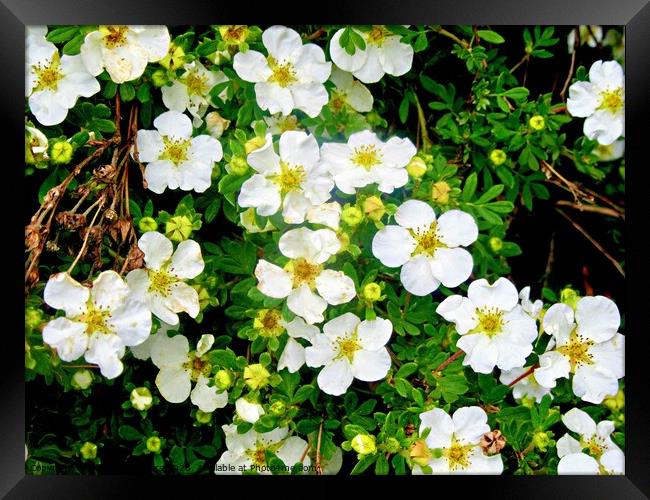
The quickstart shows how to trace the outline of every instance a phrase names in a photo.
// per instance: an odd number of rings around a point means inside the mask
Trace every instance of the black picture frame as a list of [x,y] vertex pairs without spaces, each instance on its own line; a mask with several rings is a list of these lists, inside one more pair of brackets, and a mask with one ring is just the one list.
[[[626,432],[626,475],[622,477],[579,476],[495,477],[443,477],[431,478],[401,477],[357,478],[341,477],[321,479],[325,481],[363,482],[362,488],[396,486],[402,494],[443,495],[448,491],[485,498],[546,498],[633,499],[650,497],[650,399],[648,395],[647,352],[646,294],[642,288],[648,274],[644,260],[645,206],[648,164],[647,155],[650,83],[648,56],[650,52],[650,6],[647,0],[448,0],[425,3],[414,0],[355,1],[327,0],[319,4],[269,2],[262,4],[200,0],[137,2],[126,0],[97,1],[65,0],[0,0],[0,31],[3,40],[0,108],[7,127],[2,135],[3,152],[11,151],[11,157],[3,156],[4,192],[2,198],[7,257],[3,262],[10,277],[5,283],[6,296],[16,298],[16,307],[7,305],[3,312],[13,320],[4,327],[5,355],[0,362],[2,402],[0,413],[0,495],[10,499],[37,498],[63,498],[170,497],[176,490],[184,499],[200,488],[215,496],[238,491],[248,497],[253,492],[247,488],[263,488],[288,495],[299,494],[309,497],[318,492],[311,478],[291,478],[301,482],[287,490],[288,484],[279,485],[255,478],[194,477],[62,476],[26,476],[24,468],[24,372],[19,331],[21,319],[20,302],[22,283],[18,266],[11,263],[20,261],[22,221],[14,215],[17,201],[12,190],[23,182],[21,148],[24,113],[23,87],[24,49],[24,26],[35,24],[91,24],[101,22],[132,24],[176,24],[241,22],[265,24],[297,24],[306,22],[359,24],[363,23],[571,25],[586,24],[626,25],[626,213],[627,255],[626,270],[630,277],[626,282]],[[330,485],[325,488],[333,495],[339,489]],[[221,481],[234,481],[226,489]]]

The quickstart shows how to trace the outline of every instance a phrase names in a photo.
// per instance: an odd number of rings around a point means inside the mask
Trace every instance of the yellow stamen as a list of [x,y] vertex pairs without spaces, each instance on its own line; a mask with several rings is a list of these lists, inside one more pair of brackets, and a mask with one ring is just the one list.
[[289,192],[299,189],[306,176],[306,172],[302,165],[297,165],[293,166],[288,164],[283,161],[280,161],[280,167],[281,171],[279,174],[269,177],[270,180],[279,186],[283,195]]
[[35,92],[46,90],[56,91],[58,87],[58,82],[64,77],[60,69],[60,58],[57,50],[54,54],[49,64],[45,65],[38,64],[32,66],[36,79],[36,84],[33,90]]
[[159,159],[169,160],[176,165],[178,165],[187,159],[188,150],[191,144],[191,140],[174,140],[164,136],[163,137],[164,150]]
[[179,280],[171,275],[164,270],[156,271],[148,270],[148,275],[150,283],[148,290],[151,293],[157,293],[164,297],[168,297],[170,294],[172,285]]
[[434,221],[427,230],[419,229],[410,229],[409,231],[411,235],[416,241],[417,245],[413,253],[414,255],[423,254],[433,256],[435,253],[436,249],[446,247],[446,245],[440,241],[437,231],[437,225]]
[[505,323],[503,316],[504,312],[496,308],[483,307],[476,310],[476,313],[479,324],[475,330],[476,331],[486,334],[491,337],[501,332]]
[[267,59],[269,66],[273,73],[268,80],[270,82],[274,82],[284,88],[285,88],[294,83],[297,82],[296,72],[293,66],[290,62],[286,62],[279,64],[272,56],[268,56]]
[[126,44],[126,34],[129,28],[126,26],[109,25],[107,26],[102,26],[99,28],[102,33],[104,33],[103,43],[107,48],[112,49],[122,46]]
[[598,109],[603,109],[608,111],[613,114],[615,114],[621,110],[624,104],[623,99],[623,88],[619,88],[612,90],[604,91],[600,93],[601,99],[600,105]]
[[593,364],[593,356],[589,353],[589,349],[595,344],[592,340],[587,340],[578,334],[575,329],[571,332],[568,343],[563,346],[557,348],[557,351],[569,358],[571,373],[575,373],[577,368],[582,365],[589,365]]
[[463,469],[467,469],[470,465],[469,455],[473,447],[470,445],[463,446],[454,438],[450,447],[443,450],[443,455],[447,458],[450,470]]
[[293,274],[293,287],[297,288],[303,284],[307,284],[312,290],[315,288],[315,280],[320,274],[322,270],[322,265],[312,263],[303,258],[290,261],[284,268]]

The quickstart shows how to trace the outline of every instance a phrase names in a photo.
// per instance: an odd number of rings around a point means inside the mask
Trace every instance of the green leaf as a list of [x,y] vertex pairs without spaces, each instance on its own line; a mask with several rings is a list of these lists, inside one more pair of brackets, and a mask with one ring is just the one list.
[[375,475],[387,475],[389,472],[389,466],[387,458],[384,454],[378,454],[375,465]]
[[478,30],[477,35],[482,39],[490,43],[499,44],[504,43],[505,39],[502,36],[495,32],[490,30]]
[[80,54],[80,49],[83,44],[85,40],[85,35],[79,34],[70,40],[63,46],[62,51],[64,55],[69,55],[71,56]]
[[413,362],[408,362],[410,363],[406,363],[400,367],[395,376],[398,377],[404,378],[409,376],[416,372],[418,369],[418,364]]
[[355,466],[350,473],[352,475],[358,475],[364,471],[373,464],[378,457],[377,453],[372,455],[368,455],[364,456]]
[[46,35],[46,39],[50,42],[55,43],[55,44],[65,42],[71,39],[77,35],[79,31],[79,26],[63,26],[65,27],[57,28],[52,30]]
[[121,425],[118,432],[121,438],[127,440],[139,440],[144,438],[143,434],[133,427],[129,425]]
[[516,101],[523,100],[529,95],[529,90],[525,87],[515,87],[505,91],[502,95],[506,97],[509,97]]
[[398,112],[400,121],[403,125],[405,123],[408,117],[409,111],[409,104],[408,93],[405,93],[400,104]]
[[135,90],[132,84],[128,82],[126,82],[119,85],[119,89],[120,99],[125,102],[128,102],[134,99],[136,94]]
[[463,201],[470,201],[476,190],[478,181],[477,176],[475,172],[471,173],[465,181],[461,197]]
[[485,192],[476,200],[476,204],[480,205],[485,203],[497,197],[504,189],[504,185],[498,184],[491,187]]

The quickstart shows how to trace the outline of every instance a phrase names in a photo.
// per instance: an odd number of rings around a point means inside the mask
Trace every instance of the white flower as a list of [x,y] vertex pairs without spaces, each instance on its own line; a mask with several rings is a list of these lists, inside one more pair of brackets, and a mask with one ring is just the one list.
[[530,285],[522,289],[519,294],[519,298],[521,302],[521,306],[526,313],[534,319],[538,319],[541,313],[543,306],[543,302],[539,299],[533,302],[530,299]]
[[594,148],[593,153],[597,156],[600,161],[611,161],[619,159],[624,156],[625,146],[625,139],[621,139],[613,142],[612,144],[606,145],[599,144]]
[[104,271],[94,280],[92,288],[85,287],[65,273],[58,273],[50,277],[44,291],[44,300],[50,306],[65,311],[65,317],[59,317],[47,323],[43,330],[43,341],[55,348],[62,361],[73,361],[85,354],[86,361],[98,364],[103,376],[113,379],[122,373],[123,365],[120,360],[124,354],[125,346],[135,346],[142,343],[150,334],[152,322],[151,314],[145,305],[140,301],[128,299],[129,288],[115,271]]
[[153,125],[158,130],[139,130],[137,134],[138,159],[147,164],[144,174],[148,189],[158,194],[163,193],[167,187],[186,191],[193,190],[201,194],[210,187],[213,164],[222,159],[223,153],[220,141],[208,135],[192,136],[192,122],[187,116],[177,111],[167,111],[155,118]]
[[[169,338],[166,333],[159,333],[151,348],[151,357],[153,364],[160,369],[155,381],[157,387],[164,399],[172,403],[183,403],[189,396],[192,403],[202,411],[209,413],[226,406],[228,399],[227,391],[217,392],[217,387],[208,385],[212,368],[206,355],[214,342],[214,337],[210,335],[202,335],[198,343],[195,351],[190,351],[188,339],[184,336],[178,334]],[[196,383],[192,390],[192,382]]]
[[258,403],[249,402],[249,401],[242,397],[240,397],[235,401],[236,414],[239,418],[246,422],[251,423],[255,423],[261,416],[265,414],[263,407]]
[[123,26],[112,25],[108,26],[100,26],[98,30],[87,34],[80,50],[81,56],[86,67],[93,76],[99,75],[105,67],[113,82],[118,83],[134,80],[142,75],[148,63],[159,61],[167,54],[170,42],[170,36],[166,26]]
[[[579,45],[583,45],[586,43],[589,47],[594,48],[603,40],[603,31],[601,26],[597,25],[580,25],[578,30],[579,40]],[[576,29],[572,29],[567,37],[568,54],[573,54],[576,37]]]
[[[431,429],[425,440],[428,449],[440,449],[443,455],[439,458],[431,458],[427,464],[431,469],[432,474],[501,474],[503,470],[503,462],[500,454],[488,456],[483,452],[480,443],[483,434],[490,432],[485,411],[477,406],[459,408],[451,416],[441,409],[436,408],[420,414],[421,425],[419,431],[421,435],[427,429]],[[412,469],[412,474],[424,474],[421,466],[416,464]]]
[[45,39],[45,28],[28,30],[26,41],[25,94],[28,100],[30,110],[41,125],[49,126],[61,123],[66,117],[69,109],[75,106],[78,97],[89,97],[100,91],[100,84],[86,69],[80,56],[60,56],[56,46]]
[[256,100],[261,109],[274,113],[281,112],[286,116],[294,109],[299,109],[312,118],[318,115],[323,106],[328,102],[328,95],[323,83],[329,78],[332,63],[326,62],[323,50],[315,44],[303,45],[300,35],[294,30],[281,26],[273,26],[263,31],[262,40],[268,52],[268,57],[257,51],[238,52],[234,57],[233,66],[239,77],[246,81],[255,83]]
[[306,454],[308,443],[298,436],[288,436],[288,427],[278,428],[266,433],[259,433],[251,429],[243,434],[239,434],[235,425],[230,424],[222,426],[225,436],[227,450],[220,457],[215,467],[215,474],[241,474],[243,470],[256,472],[260,474],[269,475],[271,471],[266,462],[266,450],[271,451],[289,468],[300,462],[305,466],[309,466],[311,462],[310,458]]
[[322,334],[315,335],[311,341],[313,345],[305,349],[306,364],[311,367],[323,367],[317,378],[320,389],[325,393],[338,396],[346,392],[354,379],[370,382],[381,380],[387,375],[391,365],[390,355],[385,347],[391,336],[393,329],[392,323],[385,319],[366,320],[362,321],[352,313],[346,313],[325,323]]
[[571,85],[567,102],[567,109],[572,116],[581,117],[586,117],[583,127],[584,134],[591,140],[596,140],[603,145],[611,144],[625,133],[625,98],[623,69],[618,62],[598,60],[592,64],[589,73],[589,82],[581,81]]
[[532,343],[538,336],[536,323],[523,309],[518,303],[518,295],[515,286],[505,278],[499,278],[491,286],[485,278],[474,281],[468,286],[467,297],[456,295],[448,297],[437,307],[436,312],[455,324],[457,332],[461,335],[456,347],[466,353],[463,364],[471,366],[473,370],[479,373],[490,373],[496,365],[503,370],[523,367],[527,356],[533,351]]
[[280,135],[287,131],[295,131],[301,128],[296,116],[293,115],[283,116],[280,112],[271,116],[264,116],[263,119],[267,126],[268,133],[274,135]]
[[298,131],[287,131],[282,134],[279,140],[279,156],[275,153],[271,134],[267,134],[264,145],[248,154],[247,161],[257,173],[243,183],[238,199],[238,204],[242,207],[256,207],[258,215],[269,216],[275,214],[281,207],[284,221],[291,224],[296,224],[304,222],[307,211],[311,208],[326,202],[334,185],[324,166],[319,164],[320,155],[318,145],[314,136]]
[[264,260],[259,261],[255,270],[255,275],[258,280],[257,288],[265,295],[275,298],[287,298],[287,306],[294,314],[303,317],[310,325],[324,320],[323,313],[329,305],[338,305],[349,302],[356,296],[354,281],[341,271],[325,269],[323,264],[340,249],[340,243],[335,233],[328,229],[312,230],[303,227],[285,232],[279,240],[279,248],[282,254],[291,259],[283,268]]
[[330,106],[338,111],[347,106],[358,112],[363,113],[371,111],[373,104],[373,96],[365,85],[354,79],[352,74],[333,65],[330,80],[334,83],[335,87],[330,98]]
[[39,160],[46,161],[50,158],[47,152],[49,145],[48,139],[41,131],[36,128],[25,125],[25,136],[26,146],[34,157]]
[[377,82],[387,73],[394,76],[400,76],[406,73],[411,69],[414,51],[411,46],[400,41],[400,36],[394,34],[384,26],[376,26],[369,31],[362,31],[351,28],[365,40],[366,48],[362,50],[357,46],[354,54],[350,55],[340,44],[340,39],[345,29],[340,29],[335,33],[330,42],[330,55],[333,62],[340,68],[351,73],[363,83],[373,83]]
[[558,465],[558,474],[624,474],[624,454],[616,444],[612,441],[610,436],[614,429],[614,423],[610,421],[602,421],[597,424],[586,412],[577,408],[573,408],[562,417],[562,421],[568,429],[579,435],[579,441],[567,433],[557,441],[557,450],[560,461]]
[[[214,72],[207,69],[197,60],[183,66],[184,73],[172,81],[172,86],[165,86],[161,88],[163,104],[170,110],[181,112],[188,110],[194,118],[193,125],[197,128],[201,126],[203,117],[209,106],[215,106],[210,97],[210,90],[216,85],[229,80],[222,71]],[[218,96],[223,100],[226,96],[225,89]]]
[[306,215],[306,220],[313,224],[318,224],[326,226],[336,231],[339,229],[341,213],[342,213],[342,206],[336,201],[334,202],[326,203],[309,209]]
[[620,322],[620,315],[616,304],[605,296],[582,297],[578,302],[575,311],[566,304],[553,304],[543,317],[543,325],[545,332],[553,336],[556,348],[541,355],[539,359],[540,368],[534,371],[534,376],[541,385],[551,388],[555,387],[557,378],[568,378],[570,373],[574,374],[572,384],[574,394],[585,401],[600,405],[606,395],[615,395],[618,391],[618,380],[624,376],[624,336],[617,332]]
[[330,172],[338,189],[347,194],[356,194],[356,188],[360,188],[376,183],[380,191],[391,194],[396,188],[403,187],[408,181],[408,175],[406,167],[417,151],[415,147],[409,139],[394,137],[385,142],[381,141],[375,133],[366,130],[354,133],[349,138],[347,144],[333,143],[326,143],[322,145],[321,150],[322,162]]
[[179,324],[178,312],[186,312],[194,319],[200,311],[198,292],[183,281],[197,276],[204,270],[204,263],[199,244],[192,240],[186,240],[180,243],[174,253],[172,242],[159,232],[149,231],[142,235],[138,242],[138,246],[144,253],[145,268],[130,271],[126,277],[132,296],[143,301],[155,315],[163,321],[173,326]]
[[[520,399],[526,397],[531,398],[535,398],[536,402],[540,403],[546,394],[551,394],[552,399],[551,389],[540,385],[531,373],[528,376],[522,379],[513,386],[513,397],[516,399]],[[530,367],[524,367],[520,368],[514,368],[510,370],[501,371],[500,379],[501,383],[508,385],[529,370]]]
[[315,336],[319,334],[319,329],[312,325],[307,324],[302,318],[296,317],[291,322],[287,323],[282,320],[281,323],[286,330],[289,337],[278,362],[278,371],[286,367],[290,373],[296,373],[305,363],[305,347],[300,344],[296,339],[301,338],[305,339],[312,343]]
[[260,228],[257,224],[255,216],[255,210],[252,208],[250,208],[240,213],[240,222],[243,227],[250,233],[258,233],[271,231],[277,228],[268,220],[267,220],[264,228]]
[[372,253],[387,267],[402,267],[400,277],[405,289],[414,295],[421,296],[427,295],[437,289],[441,283],[447,287],[456,287],[466,280],[471,274],[473,263],[471,254],[460,246],[467,246],[475,241],[478,235],[478,228],[472,216],[460,210],[450,210],[444,213],[437,219],[433,209],[426,202],[415,200],[407,200],[395,212],[395,221],[400,225],[387,225],[374,236],[372,243]]

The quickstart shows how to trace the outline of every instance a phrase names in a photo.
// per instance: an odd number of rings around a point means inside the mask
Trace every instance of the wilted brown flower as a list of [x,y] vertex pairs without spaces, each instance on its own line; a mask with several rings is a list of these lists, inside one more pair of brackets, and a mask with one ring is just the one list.
[[67,212],[61,212],[56,215],[55,219],[58,224],[64,228],[70,230],[76,230],[86,225],[86,216],[82,214]]
[[499,453],[505,446],[506,442],[506,438],[502,434],[500,430],[493,430],[483,435],[480,442],[480,446],[487,455],[493,455]]

